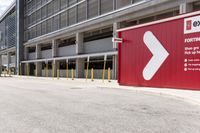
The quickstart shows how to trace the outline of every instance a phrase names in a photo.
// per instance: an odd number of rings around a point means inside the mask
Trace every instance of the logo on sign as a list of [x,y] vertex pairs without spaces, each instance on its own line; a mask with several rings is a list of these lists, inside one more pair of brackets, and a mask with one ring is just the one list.
[[188,20],[186,23],[186,30],[191,30],[192,28],[192,20]]
[[200,32],[200,16],[194,16],[196,17],[186,18],[184,21],[184,34],[188,34],[193,33]]

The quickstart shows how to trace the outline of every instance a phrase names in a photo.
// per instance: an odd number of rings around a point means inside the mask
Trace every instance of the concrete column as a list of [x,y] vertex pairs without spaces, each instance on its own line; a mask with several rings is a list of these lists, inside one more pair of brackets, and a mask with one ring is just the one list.
[[28,60],[28,47],[24,47],[24,60]]
[[179,9],[180,7],[179,12],[181,14],[187,13],[193,11],[193,7],[192,3],[187,3],[187,0],[183,0],[183,3],[181,4],[180,5]]
[[16,20],[17,24],[17,38],[16,36],[17,40],[16,53],[16,60],[17,58],[16,63],[17,65],[16,68],[18,76],[20,73],[20,64],[22,60],[23,62],[24,58],[24,48],[23,44],[24,38],[24,0],[16,0],[16,10],[17,18],[16,16],[17,22]]
[[76,54],[80,54],[84,53],[84,49],[83,44],[84,44],[83,39],[83,33],[76,33]]
[[58,42],[57,44],[56,40],[52,40],[52,56],[53,58],[57,56],[58,52]]
[[7,54],[7,70],[9,70],[11,62],[11,53],[9,51]]
[[[75,77],[78,78],[84,78],[84,70],[85,72],[84,63],[84,59],[76,59],[76,72]],[[83,44],[84,46],[83,37],[83,33],[77,33],[76,36],[76,54],[80,54],[84,53],[84,49]]]
[[42,45],[38,44],[37,43],[36,48],[35,54],[36,52],[35,56],[35,59],[40,59],[41,57],[41,46]]
[[[57,71],[60,65],[59,61],[52,61],[52,77],[53,77],[53,73],[54,73],[54,77],[57,77]],[[54,67],[55,67],[55,68]],[[53,68],[54,68],[54,69]]]
[[85,69],[84,66],[85,66],[84,63],[85,65],[84,59],[76,59],[76,73],[75,77],[78,78],[84,78],[84,73]]
[[[114,23],[113,24],[113,37],[116,38],[118,37],[117,31],[120,27],[120,24],[116,22]],[[118,47],[116,43],[113,43],[113,48],[115,49],[119,48]]]
[[112,77],[113,79],[117,79],[118,63],[118,57],[119,56],[115,55],[113,57],[113,64]]
[[[36,70],[35,68],[35,75],[37,73],[38,75],[36,76],[42,76],[42,62],[37,62],[35,63],[36,67],[34,68],[38,67],[37,68]],[[36,49],[35,54],[36,52],[35,57],[35,59],[40,59],[41,57],[41,45],[40,44],[36,44]],[[37,71],[38,72],[36,72],[36,71]]]

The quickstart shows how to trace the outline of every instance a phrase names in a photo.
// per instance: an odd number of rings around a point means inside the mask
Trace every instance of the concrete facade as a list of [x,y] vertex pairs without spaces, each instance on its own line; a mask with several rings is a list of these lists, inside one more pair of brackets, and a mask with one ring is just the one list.
[[[118,29],[134,25],[174,16],[185,13],[195,11],[200,9],[200,3],[196,0],[118,0],[113,0],[109,1],[103,0],[96,0],[92,1],[88,0],[49,0],[45,1],[39,0],[24,1],[16,0],[17,22],[17,41],[16,56],[17,71],[20,75],[20,64],[24,66],[22,71],[24,75],[29,74],[33,74],[33,76],[46,76],[56,77],[59,73],[59,76],[66,77],[67,69],[68,67],[68,77],[72,77],[72,71],[76,78],[80,78],[91,77],[91,70],[94,69],[94,77],[99,78],[107,77],[107,71],[109,67],[111,70],[111,75],[112,79],[117,79],[117,66],[118,60],[117,49],[117,45],[112,42],[112,37],[117,37],[116,31]],[[8,54],[7,62],[10,62],[10,54]],[[0,55],[6,54],[2,50]]]

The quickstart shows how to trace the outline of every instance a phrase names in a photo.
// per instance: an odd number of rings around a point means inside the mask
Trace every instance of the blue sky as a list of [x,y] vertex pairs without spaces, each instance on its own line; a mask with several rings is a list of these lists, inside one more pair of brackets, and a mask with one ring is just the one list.
[[8,6],[15,0],[0,0],[0,17],[2,14],[6,9],[7,7],[8,9]]

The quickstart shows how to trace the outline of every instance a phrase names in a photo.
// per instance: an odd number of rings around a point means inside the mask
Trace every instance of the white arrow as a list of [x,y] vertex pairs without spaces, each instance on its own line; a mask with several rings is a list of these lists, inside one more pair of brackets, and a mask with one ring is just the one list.
[[169,55],[169,54],[159,41],[154,35],[151,31],[146,31],[148,32],[145,32],[143,40],[146,45],[153,55],[152,57],[146,66],[143,71],[143,76],[145,80],[151,80],[156,73],[167,58]]

